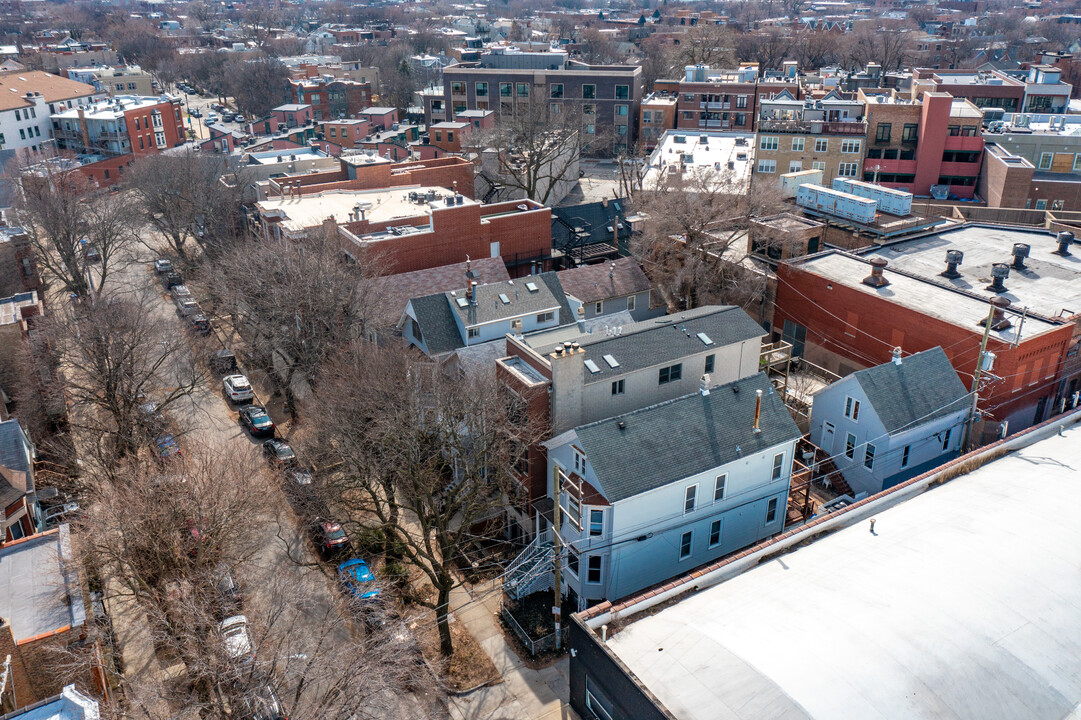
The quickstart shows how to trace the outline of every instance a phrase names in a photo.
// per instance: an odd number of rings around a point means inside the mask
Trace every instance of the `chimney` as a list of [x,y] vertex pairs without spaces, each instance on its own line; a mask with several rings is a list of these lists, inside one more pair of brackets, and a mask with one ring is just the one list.
[[[1010,306],[1011,302],[1008,298],[997,296],[990,300],[993,310],[991,320],[991,329],[998,331],[1004,330],[1011,327],[1012,323],[1005,315],[1005,310]],[[985,318],[977,324],[984,326],[987,320]]]
[[902,349],[900,346],[896,346],[892,352],[892,362],[898,366],[902,365]]
[[1024,260],[1030,253],[1030,245],[1023,243],[1014,243],[1012,250],[1013,261],[1012,266],[1014,269],[1021,270],[1025,269]]
[[83,107],[80,106],[77,110],[78,119],[84,148],[90,148],[90,140],[88,127],[85,115],[85,111]]
[[872,267],[872,274],[862,280],[863,284],[876,288],[880,288],[889,285],[889,281],[884,276],[883,272],[888,263],[887,259],[876,257],[869,260]]
[[1062,231],[1057,234],[1058,249],[1052,253],[1065,257],[1071,255],[1069,249],[1074,240],[1074,236],[1072,232],[1066,231]]
[[705,373],[701,378],[700,385],[700,394],[703,396],[708,396],[710,393],[709,389],[710,375]]
[[1003,263],[994,263],[992,267],[992,284],[985,287],[985,289],[996,293],[1005,293],[1007,289],[1004,284],[1004,280],[1009,277],[1010,265]]
[[946,258],[947,268],[940,276],[950,279],[955,279],[962,276],[957,269],[962,263],[963,259],[963,252],[959,250],[955,250],[951,249],[946,251]]
[[760,423],[760,418],[762,398],[763,393],[761,389],[757,389],[756,392],[756,404],[755,408],[753,432],[757,434],[761,432]]
[[613,261],[610,265],[609,275],[609,279],[613,279],[614,274],[615,264]]

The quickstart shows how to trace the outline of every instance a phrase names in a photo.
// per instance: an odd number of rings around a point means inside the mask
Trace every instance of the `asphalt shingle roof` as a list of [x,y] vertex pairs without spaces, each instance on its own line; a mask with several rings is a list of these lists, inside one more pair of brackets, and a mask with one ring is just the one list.
[[855,372],[850,376],[858,382],[888,433],[894,433],[915,424],[947,415],[965,407],[969,401],[968,392],[940,346],[904,358],[900,366],[892,362]]
[[[456,300],[465,297],[464,287],[453,296],[449,292],[444,294],[446,301],[459,316],[464,325],[468,326],[497,321],[526,314],[559,309],[560,303],[553,293],[548,283],[535,276],[531,276],[503,282],[477,285],[475,289],[475,302],[472,306],[460,307]],[[537,289],[533,291],[526,287],[529,282]],[[503,302],[500,296],[506,297],[509,302]]]
[[[627,414],[575,428],[580,444],[592,466],[602,493],[611,502],[616,502],[694,475],[800,437],[801,432],[763,373],[711,389],[709,396],[697,393]],[[763,390],[759,434],[753,431],[757,389]]]
[[425,344],[430,355],[437,355],[464,346],[450,307],[442,293],[410,299]]
[[557,273],[558,280],[566,293],[585,303],[595,302],[640,293],[650,289],[649,280],[633,258],[620,258],[611,263],[603,263],[564,270]]
[[[391,326],[398,322],[409,300],[424,295],[462,289],[466,280],[467,262],[380,277],[375,280],[377,296],[374,300],[376,307],[374,322],[381,327]],[[500,257],[477,259],[468,264],[478,283],[504,282],[510,279],[505,265]]]
[[32,469],[28,460],[24,443],[25,435],[17,419],[10,419],[0,423],[0,466],[31,475]]

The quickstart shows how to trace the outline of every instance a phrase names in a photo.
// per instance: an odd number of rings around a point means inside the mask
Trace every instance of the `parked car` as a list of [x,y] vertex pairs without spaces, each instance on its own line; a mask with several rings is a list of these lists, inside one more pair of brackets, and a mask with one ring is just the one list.
[[164,274],[164,284],[167,290],[183,284],[183,279],[180,273],[174,270],[170,270]]
[[232,572],[228,565],[222,563],[215,568],[215,587],[221,599],[224,615],[231,615],[242,605],[243,593]]
[[159,258],[154,261],[154,268],[156,273],[160,275],[173,271],[174,269],[173,265],[170,259],[164,258]]
[[354,599],[368,600],[377,597],[380,593],[379,588],[375,586],[375,577],[368,565],[364,560],[358,558],[346,561],[338,566],[338,577],[344,591]]
[[293,485],[299,487],[303,487],[310,486],[312,482],[312,475],[311,470],[303,467],[293,467],[286,470],[286,475]]
[[245,122],[245,118],[244,115],[238,112],[239,113],[235,113],[232,119],[237,123],[241,123]]
[[192,109],[189,114],[189,115],[193,117],[198,118],[202,117],[202,113],[200,110],[196,109]]
[[254,654],[254,648],[248,630],[246,615],[238,615],[227,618],[219,624],[219,630],[223,638],[227,653],[233,659],[244,659],[251,658]]
[[254,394],[251,384],[246,376],[238,374],[226,376],[223,380],[223,385],[224,391],[229,400],[236,403],[247,402],[253,400]]
[[211,332],[211,325],[209,320],[202,312],[191,315],[188,319],[190,328],[195,332],[203,336],[208,336]]
[[170,434],[165,434],[155,438],[155,444],[157,451],[157,455],[159,459],[164,460],[168,458],[181,455],[181,451],[177,442],[174,436]]
[[296,454],[289,444],[281,440],[275,439],[268,439],[263,444],[263,454],[272,465],[279,468],[285,468],[290,467],[296,463]]
[[254,405],[249,405],[241,408],[239,415],[239,421],[252,436],[272,436],[275,429],[274,424],[264,407]]
[[170,288],[170,292],[175,302],[176,301],[183,298],[191,298],[192,294],[189,288],[183,284],[178,284]]
[[221,374],[235,374],[238,368],[235,356],[230,350],[224,349],[211,353],[208,360],[211,370],[216,373]]
[[84,257],[87,262],[93,263],[100,262],[102,258],[99,250],[92,244],[85,245],[84,253]]
[[47,529],[68,521],[72,519],[80,514],[80,506],[74,502],[66,502],[64,504],[47,509],[44,514],[44,524]]
[[322,556],[329,557],[347,551],[351,546],[348,535],[339,523],[320,519],[317,518],[315,529],[315,540],[318,550]]
[[208,113],[203,122],[208,126],[217,122],[219,118],[216,113]]
[[162,411],[159,407],[158,403],[152,401],[141,404],[136,408],[137,414],[137,421],[148,436],[157,437],[162,436],[166,430],[166,419]]
[[197,302],[192,297],[180,297],[175,300],[176,312],[181,317],[187,317],[196,314],[200,312],[200,308]]
[[243,694],[243,702],[247,706],[246,711],[242,716],[254,720],[288,720],[282,708],[281,703],[273,689],[269,684],[265,684],[253,692]]

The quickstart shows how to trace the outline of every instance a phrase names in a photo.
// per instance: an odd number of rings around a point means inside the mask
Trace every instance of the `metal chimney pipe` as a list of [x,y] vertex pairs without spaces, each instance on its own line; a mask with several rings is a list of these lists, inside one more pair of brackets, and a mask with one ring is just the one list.
[[1005,293],[1007,289],[1004,284],[1004,280],[1009,277],[1010,265],[1003,263],[995,263],[992,267],[992,283],[984,289],[997,293]]
[[950,249],[946,253],[946,258],[947,268],[940,276],[950,279],[955,279],[961,277],[961,273],[956,269],[962,264],[964,255],[962,251]]
[[892,362],[898,366],[902,365],[902,349],[899,345],[893,349],[892,354]]
[[1013,259],[1012,268],[1020,270],[1025,269],[1024,260],[1030,253],[1030,245],[1023,243],[1014,243],[1012,250]]
[[872,274],[862,280],[863,284],[876,288],[880,288],[889,285],[889,280],[884,277],[884,269],[888,266],[888,261],[883,258],[876,257],[869,260],[872,267]]
[[[991,329],[998,331],[1006,329],[1010,327],[1012,323],[1006,317],[1004,311],[1011,305],[1011,301],[1005,297],[996,296],[989,301],[993,308],[991,321]],[[982,327],[986,322],[986,318],[979,323]]]
[[761,433],[760,422],[761,407],[763,391],[759,388],[756,392],[756,404],[755,408],[753,432],[756,433]]
[[1072,232],[1066,231],[1062,231],[1057,234],[1058,249],[1052,253],[1065,257],[1071,255],[1069,249],[1074,240],[1074,236]]

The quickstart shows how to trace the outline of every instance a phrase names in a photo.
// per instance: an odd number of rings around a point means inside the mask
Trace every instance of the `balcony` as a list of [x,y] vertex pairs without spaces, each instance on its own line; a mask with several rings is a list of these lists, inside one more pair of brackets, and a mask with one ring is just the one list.
[[866,135],[867,129],[867,124],[863,122],[830,122],[814,120],[786,120],[770,118],[764,118],[759,121],[759,131],[764,132],[811,134],[862,136]]
[[982,151],[984,147],[984,140],[982,136],[947,136],[945,140],[944,150],[963,151]]
[[914,175],[916,171],[917,160],[881,159],[868,158],[864,160],[863,169],[866,172],[874,172],[877,165],[879,173],[886,174],[899,174]]

